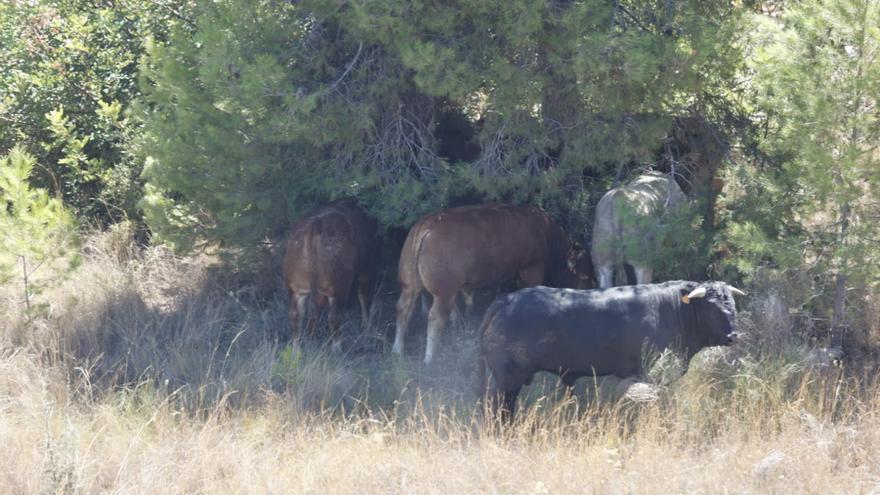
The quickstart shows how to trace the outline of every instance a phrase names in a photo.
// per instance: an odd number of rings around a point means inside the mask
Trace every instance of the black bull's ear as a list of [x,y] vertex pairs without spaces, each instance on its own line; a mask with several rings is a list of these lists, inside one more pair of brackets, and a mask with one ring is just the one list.
[[682,303],[686,304],[690,304],[690,299],[687,295],[691,292],[690,291],[686,289],[682,289],[680,292],[680,299]]

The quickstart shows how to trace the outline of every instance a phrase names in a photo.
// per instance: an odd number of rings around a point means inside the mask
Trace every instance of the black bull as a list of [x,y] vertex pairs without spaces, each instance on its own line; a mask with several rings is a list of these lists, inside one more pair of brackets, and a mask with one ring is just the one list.
[[530,383],[535,372],[544,371],[558,374],[565,385],[571,386],[578,377],[615,375],[621,377],[644,375],[642,349],[661,351],[668,348],[683,353],[687,361],[703,347],[732,344],[735,336],[736,310],[733,295],[743,292],[722,282],[704,282],[675,281],[666,283],[618,287],[585,291],[542,287],[524,289],[500,298],[488,308],[479,332],[481,361],[478,365],[480,393],[486,392],[486,372],[493,378],[489,393],[511,416],[521,387]]

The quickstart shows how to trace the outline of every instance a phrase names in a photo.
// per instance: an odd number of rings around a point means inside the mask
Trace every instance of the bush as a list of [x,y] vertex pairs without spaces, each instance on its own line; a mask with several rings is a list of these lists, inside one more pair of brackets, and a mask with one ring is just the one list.
[[36,157],[41,166],[30,179],[31,184],[58,196],[81,217],[103,225],[126,218],[140,218],[136,205],[142,194],[139,176],[141,166],[126,150],[135,127],[127,115],[132,99],[138,95],[138,59],[143,53],[143,42],[149,35],[162,42],[170,27],[187,23],[188,0],[104,3],[87,0],[45,0],[27,1],[11,0],[0,5],[0,76],[0,155],[19,144]]

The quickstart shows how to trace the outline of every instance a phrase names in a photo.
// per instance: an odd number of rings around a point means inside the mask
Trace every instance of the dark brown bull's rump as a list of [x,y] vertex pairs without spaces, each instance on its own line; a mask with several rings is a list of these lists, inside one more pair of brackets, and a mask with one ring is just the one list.
[[671,348],[685,354],[687,360],[704,347],[731,344],[734,337],[736,310],[732,294],[736,290],[719,281],[704,283],[678,281],[583,291],[540,287],[521,290],[499,298],[488,309],[480,330],[479,390],[486,391],[486,371],[491,375],[490,397],[501,400],[506,410],[512,413],[516,398],[522,386],[530,383],[535,372],[544,371],[558,374],[568,386],[581,376],[615,375],[622,377],[643,375],[642,354],[646,347],[655,351]]
[[[378,259],[376,234],[377,222],[365,214],[353,199],[346,198],[318,207],[296,222],[289,236],[286,253],[283,262],[285,284],[290,294],[289,324],[297,338],[305,325],[305,333],[313,333],[318,311],[329,305],[329,325],[334,348],[339,347],[339,306],[347,301],[356,284],[363,319],[367,318],[368,297],[371,292]],[[314,307],[309,312],[309,300]],[[305,321],[307,312],[310,317]]]
[[468,302],[473,290],[513,284],[523,287],[545,284],[590,288],[592,281],[591,264],[586,250],[573,244],[561,227],[546,213],[534,207],[523,205],[489,204],[454,208],[433,213],[419,220],[411,229],[404,244],[399,263],[400,298],[397,307],[397,330],[393,352],[402,353],[404,335],[420,292],[424,290],[433,295],[433,304],[429,313],[429,326],[425,362],[432,360],[440,330],[444,327],[457,295],[461,291]]

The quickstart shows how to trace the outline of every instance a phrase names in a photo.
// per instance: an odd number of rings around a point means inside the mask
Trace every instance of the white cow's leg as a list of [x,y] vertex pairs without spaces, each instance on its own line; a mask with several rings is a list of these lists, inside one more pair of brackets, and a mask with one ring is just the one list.
[[598,268],[599,274],[599,284],[600,288],[608,288],[613,286],[614,278],[614,265],[603,265]]
[[645,266],[633,266],[637,282],[637,284],[650,284],[652,280],[652,268]]

